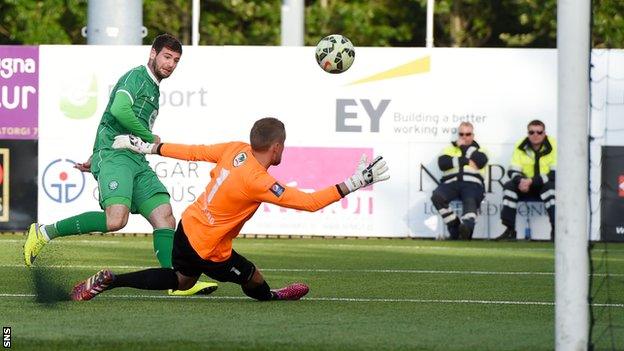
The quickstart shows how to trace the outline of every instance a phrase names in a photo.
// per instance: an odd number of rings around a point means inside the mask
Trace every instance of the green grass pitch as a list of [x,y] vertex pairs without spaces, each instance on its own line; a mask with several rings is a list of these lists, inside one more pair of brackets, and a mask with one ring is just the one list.
[[[11,327],[12,349],[103,350],[387,350],[552,350],[554,346],[554,253],[552,244],[532,242],[445,242],[421,240],[351,239],[236,239],[234,248],[259,266],[273,289],[298,280],[310,284],[310,292],[303,301],[257,302],[246,298],[236,285],[223,282],[213,295],[202,297],[170,297],[163,292],[118,289],[104,293],[89,302],[68,302],[67,294],[75,282],[87,277],[103,267],[110,267],[115,272],[125,272],[156,265],[150,237],[88,236],[60,239],[46,246],[31,270],[22,265],[22,246],[25,236],[0,234],[0,325]],[[607,262],[611,278],[606,285],[603,275],[595,277],[593,286],[599,293],[597,303],[608,303],[611,307],[598,307],[594,310],[601,321],[593,333],[600,349],[624,349],[624,245],[608,244],[607,260],[595,263],[599,272]],[[603,244],[596,244],[593,257],[604,257]],[[608,320],[620,330],[606,329]]]

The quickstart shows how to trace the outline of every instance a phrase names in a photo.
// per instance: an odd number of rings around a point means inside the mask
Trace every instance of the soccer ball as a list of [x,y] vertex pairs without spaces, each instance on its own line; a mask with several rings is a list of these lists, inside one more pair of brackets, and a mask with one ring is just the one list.
[[355,53],[353,45],[349,39],[339,34],[332,34],[320,40],[316,47],[316,60],[320,67],[327,72],[332,73],[342,73],[349,69],[355,58]]

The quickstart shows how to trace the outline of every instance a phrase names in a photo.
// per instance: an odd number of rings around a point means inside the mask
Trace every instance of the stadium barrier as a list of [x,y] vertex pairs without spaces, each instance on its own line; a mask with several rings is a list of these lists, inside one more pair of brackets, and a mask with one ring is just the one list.
[[[178,67],[172,76],[161,83],[161,106],[153,130],[165,141],[184,143],[214,143],[235,140],[246,141],[252,121],[265,116],[275,116],[284,121],[287,128],[287,144],[282,165],[270,170],[282,183],[310,191],[342,181],[350,175],[359,156],[381,154],[387,159],[392,175],[390,181],[353,194],[317,213],[305,213],[264,204],[242,230],[244,234],[267,233],[278,235],[405,237],[435,237],[444,228],[429,199],[440,173],[436,164],[437,156],[453,137],[460,121],[469,121],[475,125],[476,140],[489,152],[490,164],[486,172],[487,192],[474,238],[494,237],[504,230],[499,220],[502,188],[514,143],[524,136],[528,120],[538,118],[546,123],[548,134],[556,136],[556,50],[542,49],[356,48],[356,61],[349,71],[338,75],[327,74],[316,65],[313,48],[309,47],[187,47]],[[83,174],[72,168],[74,162],[83,162],[90,156],[96,129],[116,80],[130,68],[146,63],[149,46],[47,46],[37,47],[10,47],[33,57],[37,78],[34,95],[22,87],[19,97],[37,98],[36,123],[38,146],[38,198],[31,201],[36,204],[38,221],[47,223],[88,210],[98,210],[96,181],[88,174]],[[150,157],[150,162],[170,192],[176,217],[201,194],[208,181],[211,165]],[[20,68],[13,62],[2,66],[2,98],[12,99],[11,85],[21,73]],[[532,238],[548,239],[550,230],[546,216],[531,221]],[[148,223],[139,216],[132,216],[124,232],[150,232]],[[5,119],[6,107],[0,107],[0,131],[18,127],[17,121]],[[519,213],[517,232],[523,233],[527,222]],[[3,52],[2,60],[15,59],[20,55]],[[0,140],[15,138],[0,133]],[[592,98],[606,99],[605,93]]]

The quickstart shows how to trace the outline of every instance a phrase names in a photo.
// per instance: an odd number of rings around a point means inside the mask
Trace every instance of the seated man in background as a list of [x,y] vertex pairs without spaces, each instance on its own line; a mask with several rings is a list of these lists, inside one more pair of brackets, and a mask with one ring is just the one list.
[[544,122],[538,120],[532,120],[527,127],[529,135],[516,143],[508,173],[510,180],[504,184],[503,207],[501,214],[502,223],[506,226],[505,230],[496,240],[506,239],[511,241],[516,239],[515,223],[517,208],[517,202],[527,199],[538,199],[543,201],[548,214],[551,225],[551,240],[554,240],[555,210],[555,178],[557,150],[555,138],[546,135]]
[[[486,154],[480,150],[479,144],[474,140],[473,125],[468,122],[462,122],[458,129],[458,139],[445,148],[438,160],[438,164],[443,173],[440,184],[433,192],[431,199],[434,205],[442,217],[444,222],[447,226],[451,239],[455,240],[459,238],[471,240],[474,229],[479,206],[484,197],[485,188],[482,173],[488,161]],[[460,220],[449,206],[450,202],[455,199],[461,199],[463,204],[463,213]]]

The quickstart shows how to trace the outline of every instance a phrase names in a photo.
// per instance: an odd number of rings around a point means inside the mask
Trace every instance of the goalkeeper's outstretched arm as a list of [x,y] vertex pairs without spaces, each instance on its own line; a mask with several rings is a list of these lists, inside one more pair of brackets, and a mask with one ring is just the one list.
[[385,181],[390,177],[386,163],[383,157],[379,156],[369,163],[365,155],[363,155],[359,162],[353,175],[347,178],[344,182],[313,192],[304,192],[296,188],[292,187],[283,186],[267,173],[265,173],[258,178],[255,178],[253,182],[248,182],[251,188],[249,193],[254,194],[255,201],[272,203],[284,207],[313,212],[317,211],[359,189],[380,181]]
[[[115,137],[113,148],[118,149],[122,148],[129,149],[135,152],[145,154],[158,154],[174,158],[192,161],[199,161],[218,162],[224,150],[229,143],[209,145],[189,145],[154,143],[148,143],[133,135],[120,135]],[[360,160],[353,175],[347,178],[344,182],[340,183],[335,186],[338,196],[343,197],[352,192],[380,181],[384,181],[390,178],[388,171],[388,167],[383,157],[378,156],[369,163],[366,155],[362,155]],[[304,205],[300,208],[297,199],[292,202],[288,201],[279,204],[287,207],[301,209],[311,211],[315,211],[338,199],[325,203],[321,204],[312,199],[310,206]],[[163,147],[167,148],[172,145],[171,150],[163,152]],[[267,199],[260,199],[264,201],[274,200],[270,197]]]

